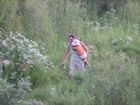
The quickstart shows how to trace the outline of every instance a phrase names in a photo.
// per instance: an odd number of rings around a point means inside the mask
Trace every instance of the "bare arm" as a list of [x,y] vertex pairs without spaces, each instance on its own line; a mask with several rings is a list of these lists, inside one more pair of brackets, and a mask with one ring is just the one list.
[[67,59],[70,51],[70,44],[65,52],[61,63],[63,64],[66,59]]

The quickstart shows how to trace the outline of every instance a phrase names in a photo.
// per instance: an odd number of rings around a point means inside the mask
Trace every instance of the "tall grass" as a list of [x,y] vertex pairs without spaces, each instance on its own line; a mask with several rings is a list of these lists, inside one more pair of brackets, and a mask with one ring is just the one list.
[[[46,86],[39,87],[32,91],[28,96],[36,99],[41,100],[47,105],[49,104],[54,105],[140,105],[139,96],[140,98],[139,89],[139,85],[140,87],[139,80],[139,54],[140,50],[138,46],[140,45],[139,36],[139,30],[137,24],[132,22],[128,22],[124,23],[120,18],[115,15],[111,13],[106,13],[103,18],[98,21],[86,21],[80,20],[80,17],[74,14],[74,17],[70,17],[66,15],[66,17],[69,21],[67,22],[69,23],[61,24],[54,23],[60,26],[60,27],[57,26],[58,35],[54,41],[53,47],[49,49],[48,55],[51,57],[51,61],[55,64],[55,69],[52,69],[51,73],[52,79],[48,74],[48,78],[50,78],[49,83],[47,82]],[[76,31],[78,37],[86,43],[89,49],[89,57],[88,59],[92,66],[91,68],[87,68],[87,70],[84,76],[79,82],[79,78],[76,74],[75,80],[71,81],[67,78],[68,72],[68,63],[66,63],[65,72],[60,72],[54,73],[58,70],[59,72],[59,62],[63,55],[63,53],[66,48],[66,43],[65,41],[67,37],[65,34],[69,32],[69,30]],[[60,16],[58,22],[65,22],[65,19]],[[65,31],[64,37],[61,36],[63,28]],[[57,83],[55,82],[55,78],[57,78]],[[59,14],[56,15],[59,16]],[[68,8],[69,11],[69,7]]]
[[[78,13],[79,11],[78,4],[74,4],[68,0],[64,13],[63,10],[64,10],[63,6],[65,2],[63,1],[59,2],[56,0],[49,0],[46,5],[44,1],[31,0],[25,2],[25,13],[22,18],[22,31],[26,32],[26,37],[34,40],[42,46],[48,51],[44,51],[41,47],[35,51],[36,53],[31,53],[27,56],[32,56],[38,53],[36,52],[42,53],[47,55],[45,56],[40,56],[46,58],[53,64],[46,68],[45,69],[45,65],[42,65],[43,61],[39,59],[34,59],[39,56],[35,55],[33,61],[35,62],[39,60],[39,62],[35,64],[33,68],[29,68],[27,72],[25,72],[25,76],[30,76],[31,85],[32,91],[28,91],[25,95],[24,99],[35,99],[44,103],[44,105],[140,105],[140,90],[139,92],[140,84],[139,80],[140,78],[140,70],[139,72],[140,64],[140,47],[139,49],[140,41],[140,34],[139,24],[135,23],[139,20],[138,14],[140,13],[136,10],[135,15],[131,15],[132,17],[128,17],[129,12],[133,13],[133,11],[127,11],[127,8],[131,9],[133,7],[139,8],[138,5],[133,2],[129,2],[123,7],[128,7],[119,10],[120,14],[116,14],[119,12],[112,10],[104,13],[103,17],[99,18],[94,21],[88,20],[84,20],[80,17]],[[88,59],[91,65],[91,68],[86,68],[86,71],[83,76],[79,76],[75,71],[75,78],[73,81],[69,80],[68,75],[68,66],[69,62],[66,62],[64,70],[61,70],[59,66],[61,60],[64,52],[67,47],[67,36],[73,31],[77,33],[77,37],[81,40],[85,42],[89,49],[89,54]],[[27,51],[31,51],[28,48],[30,48],[32,42],[29,41],[30,44],[26,44],[25,48],[27,47]],[[19,49],[19,53],[18,55],[22,56],[23,52],[21,51],[24,49]],[[1,60],[5,58],[4,54],[0,54]],[[0,40],[3,40],[3,36],[0,36]],[[8,53],[12,50],[7,49]],[[23,105],[28,105],[31,103],[27,103]],[[4,53],[6,52],[3,46]],[[13,56],[15,53],[13,50]],[[11,44],[8,46],[16,44]],[[18,44],[17,46],[21,48]],[[26,52],[24,50],[24,55]],[[133,22],[133,18],[135,19]],[[11,57],[10,55],[7,57]],[[24,38],[20,39],[23,40]]]

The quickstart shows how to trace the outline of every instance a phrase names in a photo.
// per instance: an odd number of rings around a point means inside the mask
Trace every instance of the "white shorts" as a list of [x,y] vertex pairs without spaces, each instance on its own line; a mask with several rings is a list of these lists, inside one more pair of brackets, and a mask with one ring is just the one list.
[[78,70],[79,74],[80,73],[84,71],[84,63],[80,58],[79,60],[75,61],[77,60],[70,61],[70,65],[69,66],[70,70],[69,71],[69,76],[72,77],[74,76],[74,71],[77,70]]

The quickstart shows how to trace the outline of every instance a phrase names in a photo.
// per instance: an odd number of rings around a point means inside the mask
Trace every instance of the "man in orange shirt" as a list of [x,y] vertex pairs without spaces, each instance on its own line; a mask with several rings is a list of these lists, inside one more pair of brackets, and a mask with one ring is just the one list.
[[90,65],[89,64],[86,59],[88,50],[84,43],[83,42],[79,43],[81,42],[77,39],[75,34],[71,34],[69,37],[69,42],[68,47],[65,53],[64,54],[63,59],[61,63],[61,65],[64,65],[64,62],[67,58],[70,52],[71,54],[71,55],[69,67],[70,71],[69,69],[69,75],[70,79],[74,79],[74,70],[77,68],[79,72],[83,72],[84,70],[85,64],[86,64]]
[[89,66],[90,68],[90,65],[87,60],[87,49],[86,45],[82,42],[81,43],[78,39],[74,39],[72,43],[71,44],[73,49],[79,56],[84,63],[84,64]]

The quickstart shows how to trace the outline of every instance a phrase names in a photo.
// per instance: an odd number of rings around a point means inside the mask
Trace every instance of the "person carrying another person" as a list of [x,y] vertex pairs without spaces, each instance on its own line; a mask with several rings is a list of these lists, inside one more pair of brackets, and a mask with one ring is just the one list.
[[69,75],[70,79],[74,79],[74,70],[77,68],[79,72],[83,72],[85,67],[85,65],[91,66],[90,65],[87,60],[87,58],[86,60],[87,56],[88,50],[86,46],[83,42],[79,42],[81,41],[77,39],[75,34],[73,32],[70,36],[69,34],[69,42],[68,47],[64,54],[61,64],[62,65],[64,65],[65,60],[66,60],[69,55],[70,52],[71,54],[69,66],[70,71],[69,69]]
[[87,60],[87,48],[83,42],[81,42],[77,39],[73,40],[72,44],[71,42],[72,48],[77,54],[78,54],[80,58],[84,63],[84,64],[89,66],[90,68],[90,65]]

